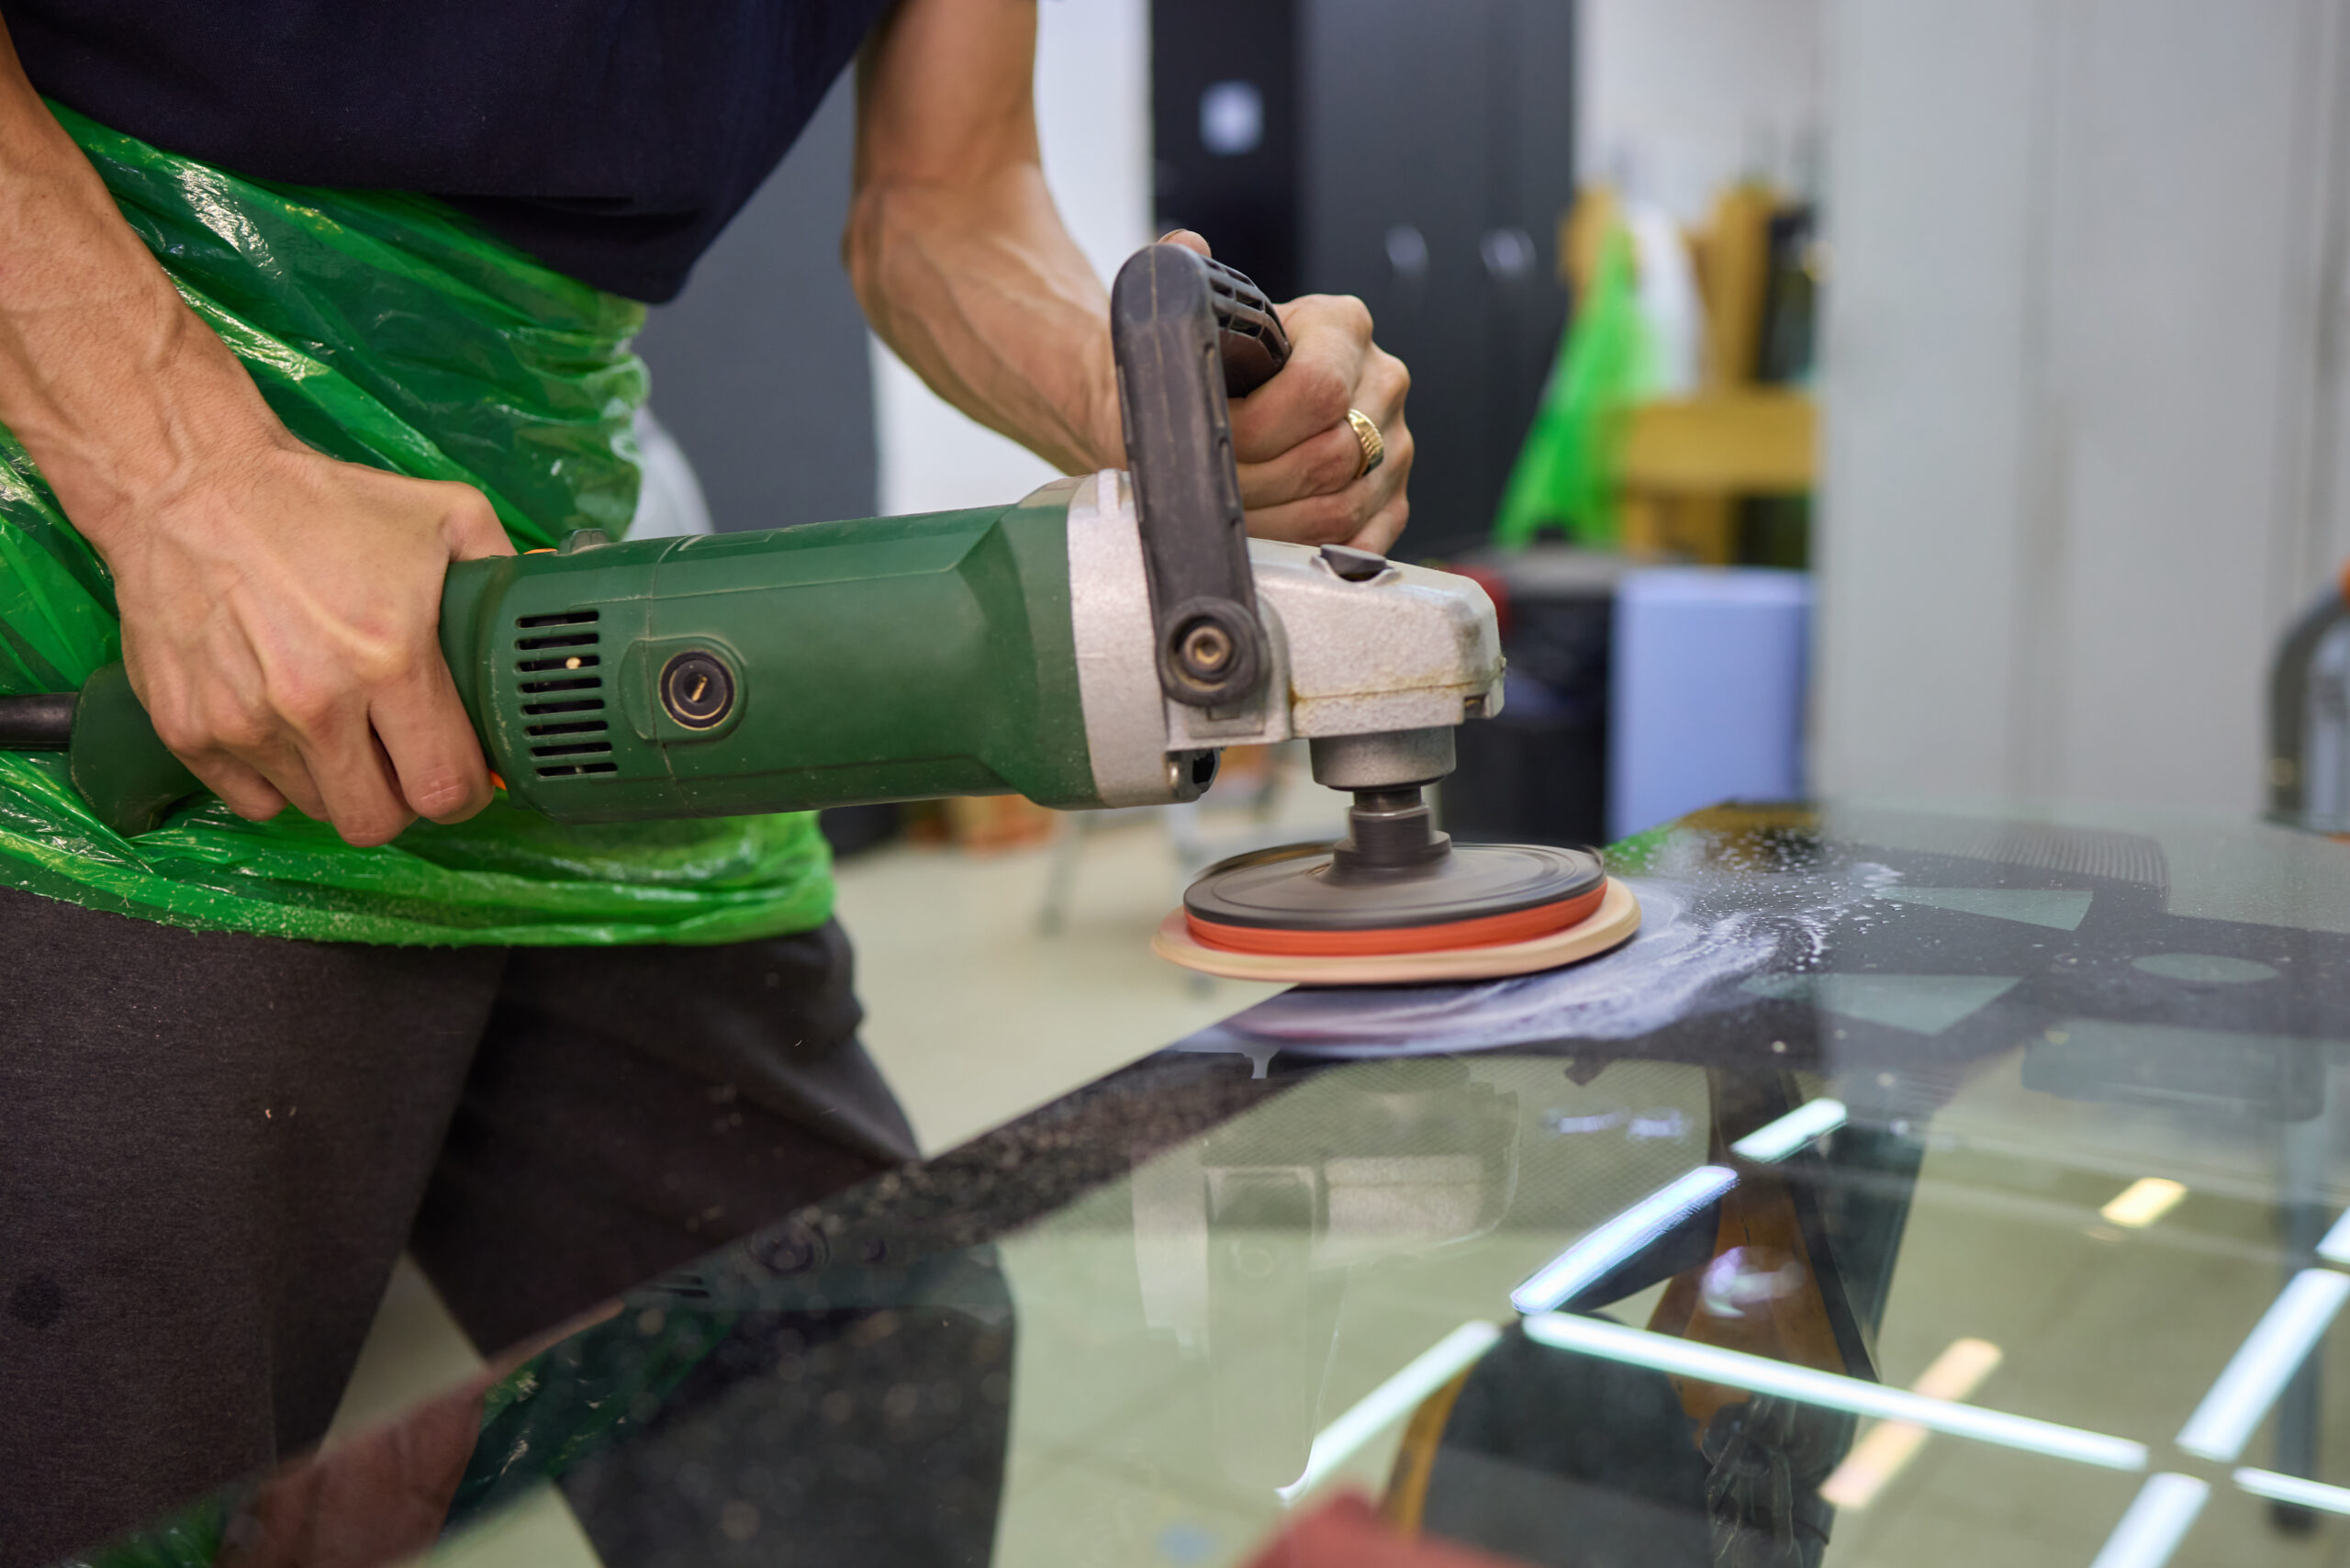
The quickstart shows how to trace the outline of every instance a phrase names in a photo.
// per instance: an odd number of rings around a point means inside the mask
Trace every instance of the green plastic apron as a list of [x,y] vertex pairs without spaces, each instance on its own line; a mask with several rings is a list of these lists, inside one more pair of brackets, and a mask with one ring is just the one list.
[[[630,421],[645,391],[645,369],[628,346],[643,308],[550,270],[436,202],[400,194],[319,190],[250,181],[149,146],[51,105],[190,306],[236,352],[285,425],[322,453],[397,473],[471,483],[488,496],[518,550],[547,546],[582,526],[621,535],[632,514],[639,478]],[[284,936],[389,944],[557,945],[731,941],[804,930],[823,923],[833,904],[829,855],[810,814],[565,828],[500,801],[452,828],[420,822],[389,846],[358,850],[291,808],[265,825],[246,823],[208,795],[188,803],[158,830],[126,841],[100,825],[69,788],[60,756],[0,753],[0,883],[94,908],[185,925]],[[120,654],[111,578],[11,434],[0,430],[0,694],[70,689]]]

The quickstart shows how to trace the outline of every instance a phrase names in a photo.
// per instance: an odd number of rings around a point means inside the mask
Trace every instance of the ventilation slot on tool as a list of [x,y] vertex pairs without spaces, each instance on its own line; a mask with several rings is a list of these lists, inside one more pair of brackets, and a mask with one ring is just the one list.
[[614,773],[602,690],[597,610],[591,609],[521,617],[516,621],[517,685],[537,777],[546,778]]

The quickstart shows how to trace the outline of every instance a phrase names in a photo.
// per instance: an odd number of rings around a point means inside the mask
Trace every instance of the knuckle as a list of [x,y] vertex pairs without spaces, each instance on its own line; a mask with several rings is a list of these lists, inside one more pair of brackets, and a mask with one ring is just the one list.
[[1386,375],[1392,388],[1393,400],[1399,411],[1408,395],[1412,382],[1411,371],[1405,362],[1396,356],[1382,353],[1382,369]]
[[218,738],[212,728],[185,711],[177,708],[151,711],[150,719],[157,736],[169,750],[183,757],[199,756],[212,749]]
[[437,821],[453,820],[468,814],[481,803],[481,795],[471,779],[460,773],[451,772],[431,776],[406,791],[409,804],[422,816]]
[[266,716],[252,709],[241,708],[213,715],[201,728],[204,733],[191,741],[189,751],[223,750],[232,754],[250,754],[264,748],[274,737],[275,727]]
[[307,734],[322,728],[330,722],[339,707],[337,691],[327,682],[308,678],[279,682],[271,691],[271,705],[288,726]]
[[1318,498],[1306,505],[1301,519],[1303,542],[1315,544],[1342,543],[1356,532],[1360,525],[1355,506],[1342,496]]
[[370,641],[353,651],[350,666],[351,674],[361,688],[373,689],[401,684],[416,672],[420,662],[414,644],[386,639]]
[[1300,389],[1302,408],[1320,426],[1331,426],[1343,422],[1351,405],[1352,387],[1333,367],[1317,367]]
[[1340,318],[1346,328],[1353,334],[1367,340],[1371,337],[1373,326],[1372,315],[1364,300],[1358,297],[1349,295],[1338,297],[1337,302]]

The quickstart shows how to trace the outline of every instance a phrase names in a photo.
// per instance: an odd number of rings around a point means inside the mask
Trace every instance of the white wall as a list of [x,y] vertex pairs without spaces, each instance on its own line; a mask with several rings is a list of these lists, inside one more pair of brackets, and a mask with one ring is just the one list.
[[2345,0],[1830,0],[1826,16],[1832,137],[1826,209],[1833,257],[1822,370],[1828,446],[1818,550],[1822,586],[1815,780],[1824,790],[2016,796],[2254,810],[2259,796],[2263,680],[2275,635],[2350,547],[2341,371],[2329,347],[2343,310]]
[[[1096,271],[1106,281],[1129,253],[1152,239],[1148,0],[1046,0],[1040,6],[1036,96],[1045,170],[1061,216]],[[872,342],[879,469],[879,505],[884,515],[1008,502],[1054,476],[1055,471],[1040,458],[972,421],[931,392],[878,339]]]
[[1659,204],[1686,223],[1704,218],[1722,187],[1744,175],[1761,175],[1805,195],[1815,186],[1822,106],[1820,0],[1582,0],[1577,17],[1577,153],[1579,179],[1613,183],[1636,200]]

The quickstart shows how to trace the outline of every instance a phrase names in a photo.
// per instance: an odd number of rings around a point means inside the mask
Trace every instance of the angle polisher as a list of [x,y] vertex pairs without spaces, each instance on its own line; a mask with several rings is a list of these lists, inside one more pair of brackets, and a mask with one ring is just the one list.
[[[1179,247],[1151,245],[1122,267],[1113,291],[1113,334],[1130,471],[1058,480],[1010,506],[630,543],[583,530],[554,551],[458,563],[447,572],[439,638],[464,705],[510,800],[560,821],[583,823],[756,812],[1010,791],[1052,808],[1079,809],[1188,802],[1211,783],[1222,746],[1306,737],[1317,781],[1355,794],[1347,842],[1229,861],[1204,875],[1154,945],[1175,960],[1216,972],[1334,980],[1399,980],[1541,969],[1623,939],[1638,909],[1588,852],[1539,847],[1453,847],[1433,829],[1420,790],[1452,769],[1452,726],[1499,710],[1503,666],[1493,604],[1472,580],[1346,548],[1248,540],[1231,446],[1227,403],[1278,374],[1289,347],[1274,308],[1246,277]],[[0,747],[62,751],[71,781],[106,824],[128,836],[150,830],[201,785],[159,741],[118,663],[95,673],[79,692],[0,699]]]

